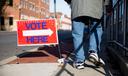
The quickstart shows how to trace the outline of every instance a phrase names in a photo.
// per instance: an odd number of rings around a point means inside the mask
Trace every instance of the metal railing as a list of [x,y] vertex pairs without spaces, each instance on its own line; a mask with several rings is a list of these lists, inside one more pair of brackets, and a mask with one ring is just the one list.
[[123,49],[119,51],[124,52],[123,54],[126,56],[128,56],[127,54],[128,50],[128,0],[114,0],[115,2],[113,4],[112,13],[111,15],[106,17],[106,23],[107,37],[107,41],[112,43],[116,45],[113,46],[117,48],[114,49],[118,50],[119,47]]

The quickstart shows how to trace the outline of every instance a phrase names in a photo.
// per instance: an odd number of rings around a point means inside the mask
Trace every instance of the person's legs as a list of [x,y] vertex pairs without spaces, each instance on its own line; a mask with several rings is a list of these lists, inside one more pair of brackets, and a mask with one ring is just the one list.
[[85,29],[85,24],[81,22],[76,21],[72,21],[74,22],[71,24],[73,24],[72,29],[72,33],[74,45],[75,61],[74,64],[75,64],[74,67],[76,67],[78,69],[83,69],[84,67],[85,54],[84,45],[84,39],[83,41]]
[[[90,61],[92,61],[97,64],[97,62],[101,64],[101,65],[105,65],[104,61],[100,58],[99,58],[97,54],[98,52],[99,51],[100,51],[100,46],[102,34],[103,33],[101,23],[99,26],[98,25],[96,29],[97,35],[93,34],[95,33],[90,34],[89,48],[89,50],[90,56],[89,54],[89,59],[93,59]],[[98,46],[97,44],[96,40],[99,40],[98,41]],[[98,51],[97,46],[99,49]],[[93,27],[95,24],[94,22],[94,24]],[[96,38],[97,36],[97,39]]]
[[83,62],[85,58],[84,53],[84,49],[83,45],[84,41],[83,43],[84,31],[84,27],[85,27],[84,23],[80,22],[73,21],[72,32],[73,39],[74,45],[75,59],[76,62]]
[[[89,51],[93,51],[97,53],[98,52],[97,49],[97,45],[95,35],[93,32],[91,35],[90,33],[89,46]],[[102,34],[103,33],[101,24],[99,24],[96,29],[98,38],[98,42],[99,44],[98,47],[100,51],[100,46]],[[96,22],[92,25],[94,26]]]

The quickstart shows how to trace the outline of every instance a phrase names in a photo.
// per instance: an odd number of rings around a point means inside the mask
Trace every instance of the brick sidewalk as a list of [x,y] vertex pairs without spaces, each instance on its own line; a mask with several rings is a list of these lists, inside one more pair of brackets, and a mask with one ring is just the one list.
[[[57,62],[57,61],[60,57],[60,55],[58,49],[58,45],[54,46],[41,46],[38,48],[37,49],[37,50],[30,52],[25,52],[17,56],[18,58],[8,63],[9,64],[14,64],[18,62],[19,63],[37,63],[50,62],[50,63]],[[73,52],[73,47],[71,43],[61,43],[60,45],[60,49],[62,57],[66,58],[70,53],[72,50]]]

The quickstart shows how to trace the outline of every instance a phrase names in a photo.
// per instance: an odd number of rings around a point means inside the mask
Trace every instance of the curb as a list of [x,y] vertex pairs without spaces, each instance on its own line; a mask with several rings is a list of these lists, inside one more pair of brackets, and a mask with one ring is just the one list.
[[10,57],[1,61],[0,62],[0,66],[3,65],[4,65],[18,58],[16,57],[18,56],[14,56]]

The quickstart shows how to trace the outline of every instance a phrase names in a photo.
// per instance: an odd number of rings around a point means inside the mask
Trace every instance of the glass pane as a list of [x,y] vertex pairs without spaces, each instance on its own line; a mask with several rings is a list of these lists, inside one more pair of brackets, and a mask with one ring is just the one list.
[[13,25],[13,17],[9,17],[9,25]]

